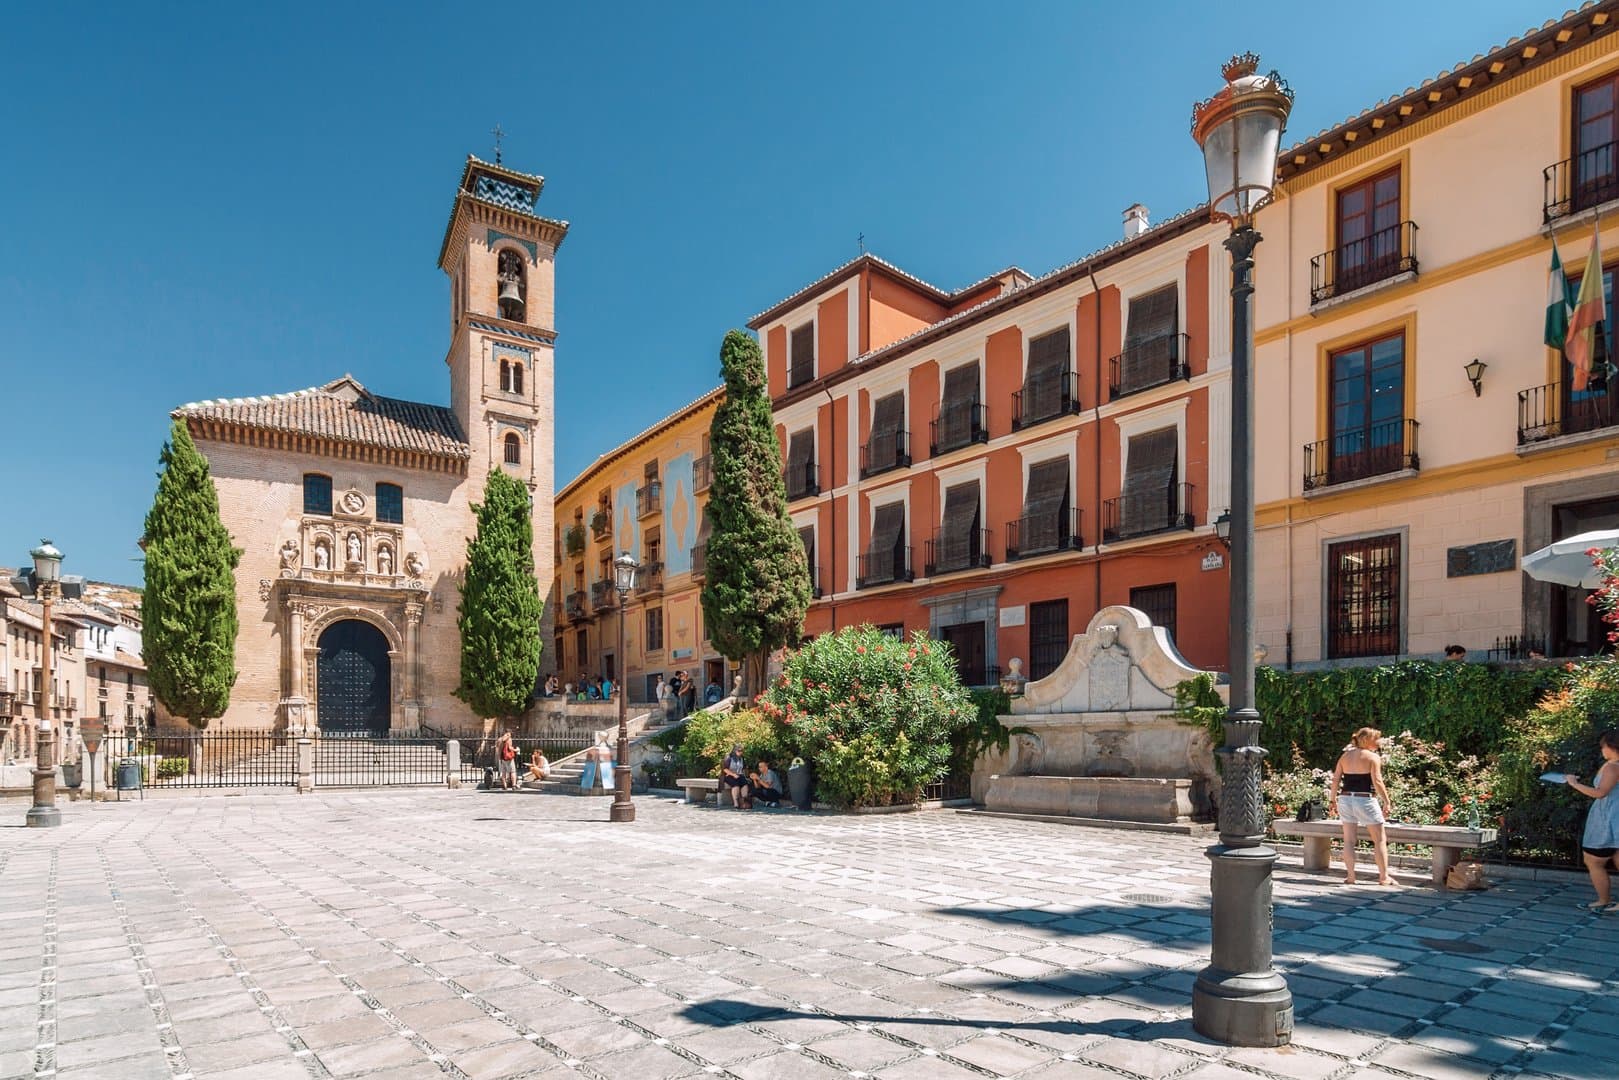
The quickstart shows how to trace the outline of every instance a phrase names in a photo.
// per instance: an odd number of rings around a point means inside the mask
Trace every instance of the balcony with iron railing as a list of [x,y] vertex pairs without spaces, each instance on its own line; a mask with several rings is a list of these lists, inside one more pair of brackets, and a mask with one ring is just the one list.
[[572,620],[584,620],[587,616],[586,593],[582,591],[573,591],[566,596],[565,609],[567,617]]
[[1328,439],[1304,446],[1303,473],[1303,490],[1307,491],[1419,469],[1418,440],[1418,421],[1399,418],[1340,433]]
[[930,421],[930,455],[937,456],[976,443],[988,443],[987,418],[987,406],[979,402],[947,406],[936,419]]
[[701,579],[706,577],[706,544],[698,544],[691,549],[691,574],[694,579]]
[[1597,432],[1619,425],[1608,389],[1607,380],[1593,378],[1585,392],[1573,392],[1565,383],[1556,382],[1518,392],[1518,444],[1524,447],[1562,437]]
[[811,586],[811,599],[818,600],[822,598],[823,594],[819,579],[819,565],[811,563],[809,567],[809,574]]
[[1404,274],[1417,274],[1419,266],[1415,251],[1417,225],[1412,221],[1404,221],[1316,256],[1311,262],[1311,304],[1316,305],[1350,294]]
[[582,522],[576,522],[564,529],[563,538],[563,549],[569,557],[577,558],[584,553],[586,546],[586,538],[585,527]]
[[660,561],[650,561],[643,564],[636,572],[635,584],[637,597],[649,597],[659,595],[663,592],[664,580],[664,564]]
[[693,461],[693,484],[694,492],[699,493],[708,489],[712,482],[712,459],[710,454],[704,454]]
[[911,465],[908,437],[908,430],[900,430],[892,432],[873,434],[860,450],[860,475],[862,479]]
[[950,536],[942,529],[926,543],[925,577],[931,577],[977,569],[988,569],[992,564],[989,529],[968,529],[963,536]]
[[820,491],[817,480],[816,462],[810,461],[795,465],[790,463],[784,470],[784,477],[787,499],[791,501],[818,495]]
[[1619,199],[1619,143],[1611,142],[1587,150],[1575,156],[1546,167],[1543,171],[1543,221],[1548,224],[1555,220],[1584,212]]
[[903,546],[897,550],[867,551],[859,556],[856,588],[862,589],[883,585],[913,581],[914,576],[911,566],[911,547]]
[[1020,389],[1012,394],[1012,429],[1017,430],[1063,416],[1076,415],[1081,408],[1076,371],[1066,369],[1027,378]]
[[598,612],[612,609],[617,607],[617,593],[613,582],[608,579],[591,583],[591,607]]
[[1066,510],[1022,516],[1006,523],[1006,560],[1011,561],[1059,552],[1079,550],[1083,547],[1082,510],[1076,507]]
[[1146,340],[1128,348],[1110,360],[1110,401],[1178,381],[1190,380],[1191,375],[1188,361],[1189,349],[1189,334],[1175,333]]
[[1103,543],[1113,543],[1173,531],[1194,529],[1196,524],[1193,505],[1194,486],[1188,483],[1170,485],[1160,492],[1126,494],[1103,502]]
[[660,513],[662,509],[662,481],[652,480],[637,490],[637,518],[644,518]]
[[594,540],[599,541],[610,536],[612,524],[612,510],[610,504],[602,504],[595,510],[590,520],[590,525]]

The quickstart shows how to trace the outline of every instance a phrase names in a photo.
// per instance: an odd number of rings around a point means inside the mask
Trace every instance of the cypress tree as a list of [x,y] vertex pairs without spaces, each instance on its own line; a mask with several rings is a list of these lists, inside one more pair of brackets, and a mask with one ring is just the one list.
[[541,654],[540,622],[542,610],[534,568],[531,511],[527,487],[498,468],[489,474],[482,504],[473,506],[477,515],[476,535],[469,541],[458,623],[462,642],[461,683],[455,694],[483,718],[515,716],[525,708],[535,689]]
[[183,421],[176,419],[161,453],[158,487],[145,521],[142,655],[153,694],[168,712],[200,728],[226,710],[235,679],[234,650],[238,627],[234,573],[242,552],[234,547],[220,518],[218,498],[206,461],[196,448]]
[[708,506],[711,529],[707,550],[707,575],[701,598],[710,640],[727,659],[743,661],[747,693],[760,693],[770,652],[798,640],[812,591],[805,550],[787,514],[780,448],[774,429],[761,350],[755,338],[737,329],[727,333],[721,348],[721,370],[726,393],[712,420],[710,440],[713,470]]

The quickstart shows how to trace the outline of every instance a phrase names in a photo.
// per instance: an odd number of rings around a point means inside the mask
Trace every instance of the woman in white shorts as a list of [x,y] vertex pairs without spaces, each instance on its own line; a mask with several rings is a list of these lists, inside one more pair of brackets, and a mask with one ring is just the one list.
[[1382,760],[1376,750],[1382,733],[1375,728],[1363,727],[1355,733],[1348,748],[1340,755],[1333,773],[1330,795],[1342,825],[1345,884],[1355,884],[1355,857],[1359,826],[1364,826],[1372,840],[1380,884],[1389,885],[1396,884],[1389,875],[1385,823],[1391,804],[1381,773]]

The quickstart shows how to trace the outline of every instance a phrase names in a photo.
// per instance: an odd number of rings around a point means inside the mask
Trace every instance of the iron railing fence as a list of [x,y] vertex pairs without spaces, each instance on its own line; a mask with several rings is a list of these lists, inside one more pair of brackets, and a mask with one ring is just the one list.
[[296,739],[283,732],[267,730],[220,730],[151,735],[139,740],[132,757],[140,762],[143,785],[155,788],[182,788],[292,786],[296,779]]
[[1170,484],[1161,492],[1127,494],[1103,502],[1103,543],[1110,543],[1172,530],[1189,530],[1195,528],[1196,520],[1193,508],[1194,485],[1188,483]]
[[1009,561],[1062,551],[1077,550],[1084,546],[1081,508],[1073,507],[1066,512],[1060,511],[1028,515],[1006,522],[1006,557]]
[[911,546],[904,546],[897,550],[869,551],[859,556],[856,589],[862,589],[879,585],[913,581],[914,576],[911,566]]
[[1191,376],[1188,362],[1189,350],[1189,335],[1183,332],[1163,335],[1137,343],[1110,360],[1109,397],[1114,400],[1179,380],[1188,380]]
[[873,434],[861,448],[860,461],[860,475],[862,479],[896,469],[910,466],[912,462],[909,449],[909,431],[901,429],[891,432]]
[[1543,224],[1619,199],[1619,142],[1609,142],[1548,166],[1543,171]]
[[988,569],[992,563],[990,529],[969,529],[961,536],[951,536],[942,530],[926,542],[925,576],[930,577],[973,569]]
[[817,469],[815,461],[791,463],[784,469],[784,480],[789,501],[817,495],[821,492],[817,480]]
[[1316,304],[1350,293],[1404,273],[1418,273],[1419,265],[1415,252],[1417,225],[1412,221],[1403,221],[1318,255],[1311,261],[1311,303]]
[[971,799],[970,774],[952,773],[923,787],[922,796],[923,801],[950,801]]
[[693,487],[695,493],[700,493],[709,488],[712,482],[712,458],[710,454],[704,454],[693,461]]
[[930,421],[930,455],[935,456],[976,443],[988,443],[987,405],[979,403],[963,402],[947,405],[936,418]]
[[1025,380],[1022,386],[1012,394],[1012,429],[1017,430],[1062,416],[1077,414],[1081,409],[1077,372],[1066,368],[1059,371],[1038,374]]
[[1594,374],[1586,391],[1575,393],[1558,381],[1518,392],[1518,445],[1526,445],[1562,436],[1586,433],[1619,424],[1609,393],[1608,367],[1604,364],[1599,374]]
[[1372,424],[1337,434],[1329,439],[1307,444],[1304,448],[1303,489],[1307,491],[1407,470],[1419,470],[1418,435],[1419,423],[1412,419],[1399,419]]
[[638,489],[636,495],[638,517],[646,517],[662,511],[662,485],[660,480],[651,480],[646,484]]

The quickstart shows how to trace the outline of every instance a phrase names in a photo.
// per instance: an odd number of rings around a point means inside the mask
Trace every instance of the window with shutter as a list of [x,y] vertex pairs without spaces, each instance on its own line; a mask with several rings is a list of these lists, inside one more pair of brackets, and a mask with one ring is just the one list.
[[1178,433],[1176,427],[1168,427],[1132,437],[1129,441],[1127,464],[1120,518],[1123,536],[1146,534],[1170,527],[1174,522],[1176,507],[1178,460]]
[[813,595],[819,596],[818,571],[815,543],[815,526],[805,526],[798,529],[798,535],[803,546],[810,573]]
[[814,429],[806,429],[792,435],[789,440],[786,480],[787,495],[789,499],[796,499],[817,493],[814,458]]
[[1129,300],[1127,330],[1116,378],[1115,396],[1121,396],[1168,382],[1175,378],[1178,364],[1178,287],[1172,285]]
[[1055,671],[1066,655],[1070,644],[1068,628],[1068,603],[1065,599],[1030,604],[1028,616],[1030,627],[1030,663],[1027,677],[1031,680],[1041,679]]
[[946,489],[942,524],[933,569],[938,574],[966,569],[975,564],[981,551],[979,483],[975,480]]
[[1065,457],[1034,464],[1030,468],[1021,524],[1018,550],[1020,555],[1040,554],[1061,549],[1069,538],[1069,461]]
[[964,446],[973,441],[977,434],[977,409],[979,401],[979,364],[975,362],[949,370],[945,375],[942,402],[935,441],[937,451],[942,452]]
[[906,562],[904,519],[905,507],[903,503],[892,503],[876,508],[871,543],[862,560],[866,565],[862,577],[866,583],[884,583],[894,581],[905,574]]
[[790,360],[788,384],[789,389],[805,384],[813,379],[815,358],[814,341],[814,322],[798,327],[792,331],[790,341]]
[[1069,328],[1065,326],[1058,330],[1030,340],[1027,372],[1021,399],[1021,424],[1029,424],[1055,416],[1064,411],[1068,404],[1065,399],[1071,369]]
[[898,467],[903,464],[909,464],[907,450],[902,444],[904,420],[904,392],[897,392],[878,399],[874,404],[871,432],[866,448],[866,473],[870,475]]
[[701,522],[692,553],[692,572],[694,576],[703,576],[706,572],[706,551],[712,531],[712,520],[706,503],[701,512]]

